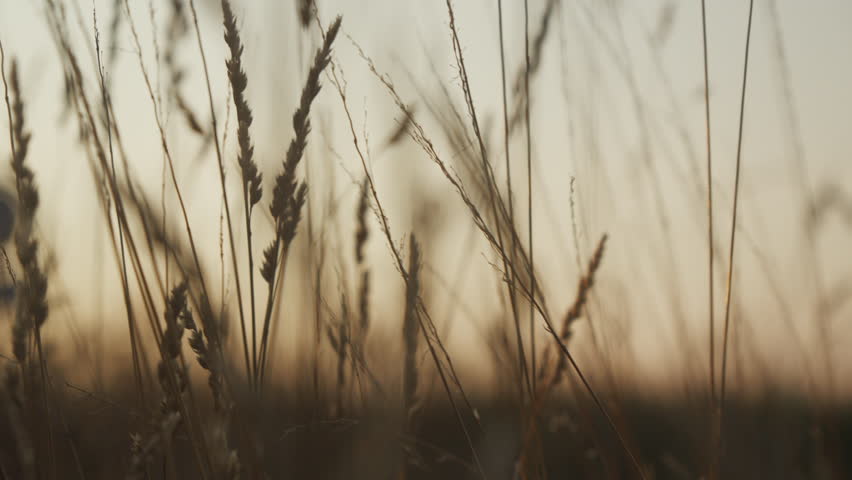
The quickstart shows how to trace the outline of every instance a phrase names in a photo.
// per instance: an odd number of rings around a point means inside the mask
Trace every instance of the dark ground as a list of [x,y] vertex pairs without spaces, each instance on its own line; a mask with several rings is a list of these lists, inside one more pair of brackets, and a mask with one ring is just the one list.
[[[269,478],[396,479],[404,455],[411,461],[410,478],[479,478],[454,411],[439,398],[414,414],[414,435],[403,434],[398,410],[373,408],[359,414],[344,412],[340,416],[316,410],[311,393],[269,390],[262,405],[234,411],[231,436],[255,431],[263,447],[257,451]],[[852,479],[852,405],[818,408],[791,395],[778,393],[747,401],[734,398],[727,401],[722,478],[813,479]],[[619,401],[608,403],[611,414],[646,467],[649,479],[701,479],[711,455],[708,409],[692,399],[623,393]],[[124,479],[130,459],[131,433],[146,428],[146,421],[133,410],[134,398],[130,393],[87,393],[68,386],[60,394],[62,421],[54,420],[60,478],[80,478],[71,447],[73,443],[86,479]],[[551,401],[541,423],[541,437],[548,478],[632,478],[636,477],[613,433],[593,405],[565,400]],[[470,412],[463,412],[488,479],[511,479],[520,437],[518,409],[506,401],[480,398],[472,400],[482,422],[477,427]],[[195,478],[194,459],[187,436],[179,431],[172,447],[182,478]],[[15,442],[4,415],[0,440],[0,452],[7,478],[13,478]],[[162,455],[149,464],[149,479],[162,479]],[[241,462],[246,463],[248,452],[240,451]]]

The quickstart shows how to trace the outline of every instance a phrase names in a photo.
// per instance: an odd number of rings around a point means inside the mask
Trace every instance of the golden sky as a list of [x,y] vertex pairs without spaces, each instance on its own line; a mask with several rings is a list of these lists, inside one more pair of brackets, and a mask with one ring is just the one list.
[[[672,309],[678,303],[701,356],[706,312],[704,117],[700,11],[700,1],[561,1],[544,48],[542,67],[532,86],[532,105],[536,247],[543,278],[555,312],[570,304],[578,277],[571,231],[569,180],[575,176],[583,260],[604,231],[610,235],[597,306],[611,317],[613,337],[626,333],[630,340],[612,347],[640,351],[639,362],[654,369],[681,352]],[[742,235],[738,248],[735,297],[743,304],[740,314],[761,332],[756,346],[795,370],[796,356],[777,354],[792,333],[778,323],[777,293],[789,300],[796,331],[811,349],[816,348],[811,318],[813,289],[805,246],[802,180],[812,196],[833,185],[850,195],[852,110],[851,3],[844,1],[759,1],[755,8],[744,128],[741,204]],[[402,240],[416,224],[415,193],[435,199],[425,213],[441,230],[427,250],[429,267],[451,283],[466,259],[462,294],[475,319],[458,312],[450,344],[468,345],[502,309],[495,293],[499,287],[486,244],[479,239],[467,249],[470,226],[453,192],[424,155],[412,145],[382,148],[400,116],[349,40],[357,42],[394,81],[404,100],[422,104],[418,87],[435,98],[444,84],[460,107],[462,97],[451,48],[446,7],[443,1],[318,1],[323,23],[342,13],[344,35],[335,46],[335,58],[348,81],[347,93],[359,135],[367,131],[379,194],[387,203],[395,236]],[[60,123],[62,78],[57,55],[45,24],[40,0],[0,0],[0,39],[21,64],[33,143],[31,157],[42,190],[41,229],[55,253],[67,297],[90,299],[75,306],[81,318],[100,318],[119,295],[115,265],[102,238],[104,222],[72,123]],[[243,32],[256,151],[267,181],[274,177],[292,132],[290,118],[318,32],[300,32],[291,2],[255,0],[236,2]],[[718,239],[727,245],[748,4],[741,0],[707,1],[716,219]],[[135,176],[159,199],[163,159],[146,89],[126,25],[117,41],[119,60],[111,76],[118,120],[124,132]],[[457,0],[456,18],[478,110],[492,137],[494,161],[501,166],[501,92],[496,1]],[[309,158],[316,213],[332,187],[344,200],[344,212],[353,211],[359,168],[337,94],[327,81],[315,107]],[[198,143],[182,126],[178,114],[165,113],[193,225],[206,240],[200,249],[211,264],[218,265],[220,197],[212,151],[197,159]],[[847,256],[849,230],[832,217],[819,231],[816,256],[825,289],[839,288],[852,272]],[[220,116],[225,116],[227,92],[218,2],[200,2],[204,41]],[[523,2],[506,1],[505,30],[509,78],[513,78],[523,60]],[[190,70],[187,96],[195,109],[208,113],[195,40],[181,47],[179,60]],[[402,290],[375,225],[369,252],[387,286],[387,297],[398,299]],[[133,15],[142,36],[145,62],[156,73],[148,1],[132,0]],[[91,64],[82,41],[92,41],[92,2],[79,0],[79,21],[69,8],[84,64]],[[512,143],[518,200],[525,206],[524,144]],[[448,159],[455,157],[422,106],[424,124]],[[101,33],[107,30],[113,0],[95,0]],[[394,322],[399,302],[375,300],[377,313]],[[531,28],[536,29],[545,1],[531,0]],[[153,1],[155,23],[162,27],[165,2]],[[724,270],[717,270],[717,311],[721,309]],[[834,322],[838,336],[850,334],[840,312]],[[342,237],[354,230],[348,212],[341,219]],[[656,197],[646,161],[650,161],[660,182]],[[449,296],[435,285],[436,304],[443,305]],[[287,290],[294,300],[307,292],[295,284]],[[225,147],[235,172],[234,143]],[[94,68],[87,75],[95,88]]]

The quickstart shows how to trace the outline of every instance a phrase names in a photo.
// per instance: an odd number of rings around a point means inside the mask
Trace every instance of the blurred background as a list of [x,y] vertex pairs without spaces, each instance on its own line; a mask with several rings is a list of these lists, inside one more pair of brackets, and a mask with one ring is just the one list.
[[[577,286],[603,233],[609,239],[583,319],[575,324],[569,347],[597,389],[666,396],[704,393],[709,375],[706,144],[701,4],[697,1],[529,0],[532,209],[528,210],[523,81],[525,61],[524,2],[504,1],[503,28],[510,128],[508,145],[518,229],[527,248],[528,211],[532,214],[537,279],[550,308],[559,319],[573,304]],[[395,243],[404,246],[414,232],[423,248],[422,292],[463,385],[478,396],[501,398],[512,386],[512,348],[500,349],[512,321],[498,259],[443,173],[406,134],[410,124],[370,65],[387,78],[443,158],[470,185],[466,166],[477,159],[444,1],[317,0],[317,20],[325,27],[339,14],[344,22],[333,51],[334,74],[344,90],[352,127],[329,69],[311,113],[312,130],[300,172],[310,189],[291,257],[279,324],[272,339],[276,381],[302,381],[317,360],[327,389],[333,388],[337,359],[323,332],[318,347],[315,329],[333,325],[355,298],[360,269],[352,255],[364,171],[352,140],[354,134],[368,164]],[[732,292],[728,388],[744,399],[771,391],[830,405],[849,404],[852,274],[849,249],[852,224],[852,61],[850,57],[852,4],[845,1],[764,0],[755,2],[742,137],[742,165]],[[42,196],[36,222],[50,279],[51,318],[42,329],[54,363],[71,384],[95,387],[127,372],[130,352],[120,278],[101,202],[105,186],[93,180],[60,53],[45,16],[46,2],[0,1],[0,40],[19,65],[32,140],[29,158]],[[68,33],[92,93],[98,90],[95,31],[104,57],[104,71],[128,163],[118,165],[164,215],[164,227],[179,239],[185,235],[155,120],[155,108],[162,119],[195,238],[215,299],[235,320],[236,296],[223,225],[223,209],[205,80],[193,27],[171,24],[178,1],[129,1],[142,50],[138,53],[121,0],[63,1]],[[315,51],[322,40],[315,18],[302,26],[296,1],[233,1],[243,42],[255,155],[269,193],[293,133],[292,116]],[[717,0],[708,3],[707,24],[714,199],[716,345],[720,350],[749,2]],[[499,21],[496,1],[467,0],[454,3],[455,20],[481,130],[500,186],[506,185]],[[396,358],[404,355],[400,332],[406,289],[373,213],[365,253],[371,274],[371,328],[365,357],[388,387],[399,388]],[[198,1],[199,20],[230,189],[240,188],[234,111],[225,66],[220,1]],[[254,216],[256,260],[272,235],[266,206]],[[245,224],[234,222],[237,252],[246,250]],[[539,350],[552,339],[540,321],[534,333]],[[147,93],[139,59],[150,75],[157,107]],[[14,197],[14,180],[9,169],[3,182]],[[228,342],[239,355],[235,322]],[[239,274],[246,277],[247,259],[240,257]]]
[[[568,308],[578,281],[577,249],[584,263],[601,233],[609,233],[609,245],[591,309],[603,315],[595,321],[612,362],[627,366],[643,385],[662,386],[681,375],[706,371],[706,190],[701,18],[696,2],[534,2],[530,3],[531,36],[544,27],[540,63],[531,83],[533,138],[533,219],[542,283],[557,312]],[[812,3],[773,0],[756,4],[744,126],[740,234],[733,298],[733,345],[747,341],[747,356],[736,356],[732,366],[801,388],[805,375],[825,376],[825,369],[807,372],[802,358],[829,355],[836,367],[834,382],[845,378],[851,265],[845,261],[849,235],[850,121],[852,66],[843,58],[852,35],[844,26],[852,8],[843,1]],[[333,57],[344,75],[356,130],[366,135],[377,190],[388,210],[394,235],[400,240],[416,228],[429,231],[426,259],[432,302],[448,313],[449,343],[469,368],[484,368],[484,333],[504,309],[489,250],[440,172],[410,140],[390,141],[403,118],[356,50],[357,43],[389,77],[448,159],[463,155],[443,137],[451,104],[462,112],[463,99],[454,61],[445,4],[370,1],[320,3],[319,16],[325,22],[340,13],[346,21]],[[39,227],[52,254],[57,282],[50,291],[63,306],[45,329],[66,349],[77,338],[97,338],[79,347],[101,356],[106,344],[119,348],[127,327],[121,318],[119,270],[106,252],[106,227],[70,110],[63,99],[64,77],[40,2],[1,2],[0,25],[7,51],[19,59],[33,137],[31,159],[43,191]],[[243,35],[257,160],[269,186],[292,134],[290,119],[317,36],[305,37],[290,2],[236,3]],[[152,198],[160,198],[164,165],[151,105],[126,21],[113,28],[116,1],[68,2],[67,15],[84,64],[92,62],[94,8],[105,53],[112,61],[106,71],[133,174]],[[707,20],[718,259],[726,258],[748,5],[734,0],[712,2]],[[326,85],[313,114],[313,133],[304,167],[311,175],[309,213],[317,222],[332,207],[340,233],[326,233],[328,244],[350,243],[362,172],[333,86]],[[500,177],[504,181],[498,16],[493,2],[471,1],[456,5],[457,22],[476,102]],[[206,264],[218,269],[221,202],[213,149],[189,129],[174,101],[163,103],[163,114],[193,223]],[[168,46],[169,2],[131,2],[146,62],[158,91],[167,96],[169,76],[162,52],[172,49],[183,75],[181,94],[202,123],[209,117],[199,56],[192,38]],[[227,117],[228,90],[218,2],[199,2],[201,25],[219,117]],[[367,248],[383,293],[373,301],[378,329],[397,323],[402,287],[385,243],[375,236]],[[508,81],[524,71],[523,4],[506,2],[504,24]],[[511,143],[518,202],[526,202],[524,137],[519,128]],[[296,281],[286,284],[289,309],[309,308],[310,289]],[[336,288],[346,269],[329,261],[326,288]],[[306,235],[299,235],[295,262],[308,269]],[[236,143],[225,145],[228,170],[236,172]],[[832,346],[819,343],[819,323],[830,325]],[[572,179],[579,244],[574,246],[571,215]],[[579,324],[577,351],[587,350],[587,325]],[[304,328],[296,313],[284,321],[288,333]],[[723,298],[725,263],[716,271],[718,301]],[[281,351],[298,352],[299,332],[281,337],[293,347]],[[177,206],[173,191],[165,189],[167,209]],[[94,89],[98,82],[93,70],[86,74]]]

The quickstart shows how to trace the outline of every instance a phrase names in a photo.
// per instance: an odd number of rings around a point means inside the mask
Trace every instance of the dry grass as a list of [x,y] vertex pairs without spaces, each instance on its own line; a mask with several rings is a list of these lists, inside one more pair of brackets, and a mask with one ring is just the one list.
[[[743,146],[753,2],[749,6],[730,217],[726,265],[713,227],[726,194],[711,129],[710,23],[705,2],[693,12],[700,21],[703,55],[704,173],[685,126],[676,127],[695,164],[678,182],[688,190],[684,203],[706,249],[707,313],[707,358],[687,325],[694,286],[678,267],[678,249],[696,249],[677,230],[675,206],[666,187],[663,151],[676,152],[645,98],[618,7],[499,1],[494,6],[494,72],[481,70],[462,8],[448,0],[441,12],[454,77],[447,77],[430,57],[429,79],[410,69],[408,83],[397,83],[346,30],[340,15],[324,24],[324,4],[305,0],[289,6],[300,45],[278,45],[276,54],[299,65],[298,88],[276,87],[297,98],[289,126],[271,125],[284,139],[264,138],[269,129],[253,90],[263,83],[249,61],[256,48],[244,2],[168,1],[164,9],[115,0],[103,42],[95,8],[88,31],[76,2],[45,0],[44,15],[64,78],[63,100],[86,162],[75,168],[89,175],[103,224],[104,250],[120,284],[126,339],[112,354],[116,380],[93,374],[91,387],[69,382],[71,366],[59,360],[55,325],[83,299],[59,297],[60,281],[52,272],[51,239],[38,225],[43,211],[30,148],[47,128],[29,123],[28,85],[0,42],[0,58],[15,198],[14,254],[4,258],[14,289],[14,309],[0,392],[0,479],[78,479],[451,478],[844,478],[852,469],[844,455],[852,438],[849,410],[837,396],[831,351],[819,363],[796,327],[793,308],[763,243],[753,240],[753,223],[739,224]],[[617,238],[621,225],[599,228],[614,217],[597,218],[592,189],[611,188],[612,174],[601,161],[564,179],[565,205],[550,200],[546,114],[559,97],[543,87],[550,66],[547,46],[557,30],[565,49],[565,16],[576,13],[577,28],[591,33],[593,57],[610,58],[637,122],[635,192],[617,191],[642,207],[662,255],[648,257],[639,238]],[[826,375],[833,404],[743,376],[746,362],[769,369],[752,340],[766,334],[745,319],[749,307],[733,274],[748,267],[734,245],[744,236],[777,302],[814,391]],[[796,144],[808,266],[814,277],[818,341],[828,351],[832,320],[842,316],[852,289],[823,287],[818,234],[836,212],[849,219],[849,195],[839,183],[811,193],[803,146]],[[624,318],[648,319],[633,297],[662,295],[661,308],[673,317],[681,364],[700,373],[664,396],[623,364],[638,363],[649,350],[632,351]],[[111,73],[121,65],[124,51],[140,74],[162,165],[160,185],[146,185],[117,101]],[[673,3],[662,10],[656,30],[646,35],[658,63],[678,12]],[[721,351],[716,344],[715,268],[727,268]],[[380,88],[360,128],[357,96],[364,82]],[[471,338],[460,345],[454,327],[463,323],[481,337],[492,356],[480,358]],[[376,152],[368,114],[395,120]],[[780,69],[791,75],[774,4],[772,15]],[[445,216],[470,228],[467,242],[445,235]],[[640,257],[654,265],[651,282],[623,267]],[[461,257],[448,282],[437,267],[450,249]],[[385,156],[404,159],[405,175],[378,166]],[[221,207],[218,239],[201,222]],[[791,98],[786,111],[793,136],[802,136]],[[150,17],[151,39],[134,17],[142,7]],[[204,37],[210,15],[225,41]],[[194,188],[208,166],[218,185]],[[467,280],[469,265],[479,261],[486,274]],[[198,153],[194,164],[185,159],[184,138]],[[72,332],[87,349],[89,341],[71,318]],[[555,217],[564,217],[571,231],[562,239]],[[82,369],[106,366],[101,360],[81,359]],[[594,117],[581,126],[597,142]],[[677,121],[691,121],[672,98]],[[391,188],[405,189],[408,203],[393,196]],[[577,111],[599,105],[569,102]],[[268,162],[270,144],[282,149]],[[336,145],[335,128],[348,140]],[[483,78],[495,84],[492,99]]]

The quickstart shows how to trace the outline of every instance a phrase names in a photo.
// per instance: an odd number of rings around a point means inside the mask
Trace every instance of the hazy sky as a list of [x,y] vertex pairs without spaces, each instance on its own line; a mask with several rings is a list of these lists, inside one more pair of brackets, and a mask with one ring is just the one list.
[[[570,303],[578,276],[571,233],[569,183],[575,175],[583,259],[603,232],[611,234],[599,301],[613,317],[612,330],[629,332],[650,365],[679,351],[671,320],[673,303],[680,303],[699,343],[706,307],[706,272],[703,205],[704,120],[700,1],[561,1],[545,45],[542,66],[532,85],[536,207],[534,211],[540,269],[557,313]],[[804,206],[795,159],[801,144],[809,191],[817,192],[832,184],[850,194],[852,139],[851,3],[846,1],[756,0],[744,131],[741,216],[746,228],[738,250],[744,310],[765,333],[767,349],[791,333],[775,327],[778,308],[766,275],[776,278],[796,315],[796,331],[812,346],[813,329],[809,325],[811,288],[802,252]],[[467,342],[501,310],[494,293],[498,287],[485,243],[463,249],[470,227],[452,191],[424,155],[411,145],[382,149],[399,115],[348,39],[356,41],[395,82],[400,94],[423,112],[423,122],[449,160],[459,153],[449,151],[434,120],[427,115],[415,85],[440,98],[443,83],[461,108],[461,92],[452,54],[445,1],[317,1],[323,23],[342,13],[344,36],[338,40],[334,53],[348,83],[347,92],[359,135],[367,131],[380,195],[386,198],[398,239],[412,230],[416,214],[406,200],[419,191],[435,198],[435,208],[426,212],[445,230],[429,249],[433,269],[451,279],[462,259],[471,258],[465,300],[481,317],[454,327],[454,338]],[[45,24],[40,0],[0,0],[0,39],[21,64],[33,143],[31,156],[42,191],[41,229],[55,250],[68,295],[107,299],[117,295],[115,266],[97,232],[103,232],[103,219],[72,123],[60,123],[62,81],[57,54]],[[294,1],[236,1],[246,48],[249,99],[256,115],[252,131],[266,179],[273,178],[292,132],[290,119],[318,33],[312,29],[309,42],[296,23]],[[727,244],[748,2],[743,0],[707,1],[718,240]],[[502,165],[500,79],[496,1],[457,0],[456,20],[479,112],[493,140],[495,161]],[[163,164],[150,101],[146,93],[127,26],[117,39],[119,61],[111,76],[117,114],[139,180],[158,198]],[[178,114],[165,112],[195,227],[209,239],[201,248],[211,262],[218,262],[219,186],[210,152],[197,160],[198,142],[184,130]],[[327,82],[313,115],[311,175],[326,180],[328,167],[335,168],[335,188],[348,205],[355,199],[353,184],[361,175],[336,91]],[[203,35],[220,116],[225,116],[224,52],[218,3],[200,1]],[[820,269],[829,290],[852,274],[847,256],[834,253],[848,247],[849,230],[830,222],[819,234]],[[523,2],[507,0],[504,20],[509,78],[513,79],[523,60]],[[178,59],[189,71],[187,95],[195,110],[208,115],[195,40],[182,45]],[[145,61],[155,73],[148,1],[131,0],[134,17],[142,36]],[[375,231],[369,253],[384,268],[390,294],[400,293],[387,248]],[[79,0],[80,23],[68,9],[82,53],[83,32],[91,43],[93,3]],[[95,0],[101,34],[107,30],[113,0]],[[647,167],[649,159],[657,173],[664,212],[659,212]],[[545,0],[530,0],[532,30],[536,31]],[[517,173],[523,173],[523,142],[511,146]],[[397,303],[376,301],[376,310],[393,318]],[[162,27],[165,2],[153,1],[156,23]],[[313,187],[312,197],[320,206],[329,186]],[[109,280],[83,283],[86,272]],[[526,199],[525,183],[519,179],[517,196]],[[836,322],[839,333],[850,335],[846,322]],[[340,227],[352,231],[348,213]],[[94,88],[94,68],[88,74]]]

